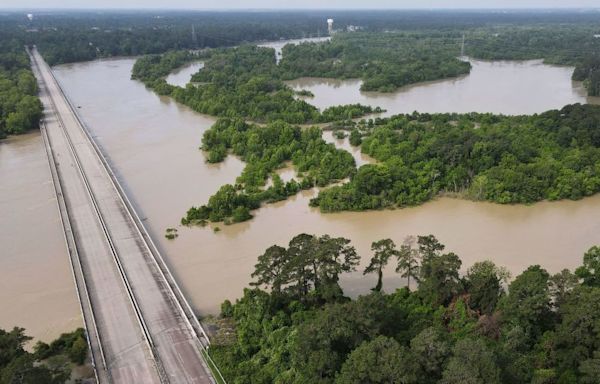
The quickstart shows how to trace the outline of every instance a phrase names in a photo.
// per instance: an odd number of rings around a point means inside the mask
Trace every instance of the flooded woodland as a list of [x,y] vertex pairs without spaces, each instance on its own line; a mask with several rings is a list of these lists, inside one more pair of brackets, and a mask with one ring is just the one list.
[[[245,164],[231,155],[222,164],[210,165],[199,148],[203,132],[215,122],[213,117],[202,115],[165,97],[158,96],[130,77],[135,58],[122,58],[58,66],[54,73],[107,156],[194,306],[200,315],[216,313],[223,299],[236,299],[247,285],[257,257],[271,244],[284,245],[298,233],[326,234],[351,238],[362,258],[364,267],[371,255],[370,242],[388,237],[399,243],[408,235],[433,234],[461,257],[465,269],[478,260],[489,259],[517,274],[531,264],[541,264],[551,272],[579,265],[584,251],[600,241],[600,195],[578,201],[543,202],[531,205],[504,205],[447,198],[440,198],[418,207],[394,210],[324,214],[307,204],[317,191],[306,191],[286,201],[267,205],[257,211],[254,220],[220,228],[219,233],[207,228],[178,226],[180,219],[190,206],[202,204],[223,184],[234,182]],[[6,311],[0,315],[0,327],[25,326],[35,338],[49,340],[62,331],[71,330],[81,322],[44,149],[38,133],[0,142],[0,235],[6,251],[0,261],[0,306]],[[573,103],[588,103],[582,84],[571,82],[572,68],[549,66],[537,61],[515,62],[493,62],[474,61],[471,74],[463,77],[407,87],[392,93],[362,93],[359,80],[301,79],[289,83],[293,88],[310,90],[315,97],[306,100],[320,108],[338,104],[361,103],[385,108],[387,115],[413,112],[490,112],[506,114],[531,114]],[[343,278],[342,284],[347,293],[354,295],[366,292],[376,281],[357,272]],[[325,132],[325,139],[353,153],[359,166],[371,160],[359,150]],[[171,75],[168,81],[182,86],[203,64],[195,63]],[[404,283],[391,269],[385,273],[384,290],[391,290]],[[179,238],[172,241],[163,238],[166,227],[178,227]]]

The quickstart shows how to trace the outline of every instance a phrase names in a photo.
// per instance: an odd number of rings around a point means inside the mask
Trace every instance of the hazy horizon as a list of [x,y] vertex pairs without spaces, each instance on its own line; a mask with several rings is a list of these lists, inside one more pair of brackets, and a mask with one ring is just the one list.
[[400,10],[465,10],[469,9],[478,10],[501,9],[567,9],[600,8],[600,0],[575,0],[566,2],[562,0],[494,0],[486,1],[484,5],[478,0],[429,0],[416,2],[408,0],[373,0],[369,1],[361,0],[330,0],[325,2],[316,0],[294,0],[285,2],[274,0],[256,0],[251,2],[238,0],[224,0],[208,5],[190,0],[174,0],[166,2],[162,0],[91,0],[83,3],[79,0],[61,0],[50,3],[46,0],[3,0],[0,9],[78,9],[82,10],[89,9],[149,9],[172,10],[213,10],[217,11],[238,10],[323,10],[328,9],[345,10],[360,9],[383,10],[387,9]]

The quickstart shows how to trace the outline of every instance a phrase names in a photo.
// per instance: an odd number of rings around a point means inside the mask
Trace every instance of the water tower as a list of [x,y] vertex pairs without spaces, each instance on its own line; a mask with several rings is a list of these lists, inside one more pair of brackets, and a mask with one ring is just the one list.
[[333,32],[333,26],[334,20],[330,18],[331,19],[327,19],[328,29],[329,34],[332,34]]

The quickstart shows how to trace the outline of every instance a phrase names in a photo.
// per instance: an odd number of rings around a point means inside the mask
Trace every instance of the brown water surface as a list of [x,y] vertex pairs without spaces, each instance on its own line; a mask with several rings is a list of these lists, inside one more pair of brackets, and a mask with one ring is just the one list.
[[257,45],[261,47],[266,47],[275,49],[275,53],[277,64],[282,58],[282,51],[284,46],[288,44],[296,45],[302,43],[310,42],[314,43],[318,43],[328,41],[332,38],[328,36],[324,37],[320,37],[297,39],[285,40],[266,42]]
[[80,313],[69,264],[55,196],[46,155],[40,133],[36,132],[0,141],[0,243],[2,247],[0,254],[0,328],[7,329],[17,326],[25,328],[27,334],[38,340],[49,342],[64,332],[69,332],[82,325]]
[[360,147],[355,147],[350,144],[348,136],[342,139],[335,138],[333,131],[323,131],[323,138],[326,142],[335,144],[337,148],[343,149],[347,151],[352,154],[355,160],[357,167],[367,164],[374,163],[377,161],[368,155],[361,152]]
[[[189,206],[203,204],[222,184],[233,182],[245,165],[233,156],[220,165],[209,165],[199,148],[202,134],[215,120],[153,93],[129,78],[134,59],[116,59],[56,67],[57,76],[106,152],[195,307],[202,313],[215,312],[222,300],[237,298],[247,283],[257,256],[267,247],[275,243],[283,245],[301,231],[352,238],[365,263],[370,255],[370,242],[389,237],[400,243],[406,235],[433,233],[452,250],[460,254],[466,268],[478,260],[491,259],[517,273],[532,264],[541,264],[552,272],[580,265],[582,252],[600,241],[600,195],[580,201],[544,202],[530,206],[505,206],[444,198],[410,209],[356,213],[322,214],[307,204],[317,191],[307,191],[285,202],[269,205],[259,210],[253,221],[226,227],[216,234],[209,228],[179,228],[179,238],[171,242],[164,238],[165,229],[176,225]],[[32,336],[47,341],[78,326],[81,322],[45,154],[39,134],[34,133],[0,142],[0,238],[3,248],[0,256],[0,327],[24,326]],[[546,66],[538,62],[474,62],[473,73],[465,77],[409,87],[392,94],[360,93],[360,81],[302,80],[290,83],[298,88],[310,89],[316,96],[308,101],[322,108],[330,105],[360,102],[384,107],[391,113],[418,111],[486,111],[509,114],[538,112],[571,103],[587,101],[581,85],[570,81],[571,68]],[[346,291],[353,294],[367,291],[375,279],[355,273],[342,279]],[[337,140],[327,131],[323,138],[351,152],[359,165],[373,161],[349,145],[347,139]],[[181,70],[169,80],[182,86],[199,67],[190,66]],[[389,289],[403,284],[391,271],[387,271],[385,286]],[[282,169],[284,181],[294,176],[293,172]]]
[[166,82],[172,85],[176,86],[185,87],[187,83],[189,83],[191,79],[191,76],[197,72],[204,67],[204,62],[200,61],[196,62],[189,63],[181,67],[174,71],[166,77]]
[[295,90],[305,89],[310,91],[316,96],[305,100],[322,109],[334,105],[358,103],[380,107],[388,111],[383,115],[391,115],[401,113],[410,113],[414,111],[434,113],[439,112],[488,112],[511,115],[539,113],[551,109],[560,108],[566,104],[593,102],[598,100],[588,100],[583,84],[570,80],[574,68],[545,65],[540,61],[499,61],[495,62],[470,60],[473,66],[470,74],[465,76],[404,87],[392,93],[360,92],[361,80],[342,80],[315,78],[304,78],[287,82]]
[[[370,242],[389,236],[399,243],[408,235],[433,233],[452,250],[460,255],[466,267],[481,259],[491,259],[517,273],[532,264],[540,264],[553,272],[578,265],[585,250],[600,240],[600,195],[580,201],[545,202],[529,206],[506,206],[442,198],[419,207],[401,210],[354,213],[323,214],[307,205],[315,191],[309,191],[287,201],[265,206],[257,212],[254,220],[231,226],[222,226],[217,234],[210,228],[179,228],[179,238],[172,242],[163,238],[165,228],[175,226],[188,207],[203,203],[224,183],[233,182],[243,169],[243,163],[231,156],[221,165],[213,166],[206,164],[204,155],[198,149],[202,134],[215,120],[151,93],[141,83],[129,80],[132,58],[61,66],[56,69],[56,75],[74,101],[81,106],[80,112],[104,148],[137,204],[151,231],[164,250],[167,258],[196,308],[202,313],[215,312],[224,299],[238,297],[247,283],[257,256],[271,244],[283,244],[300,232],[350,237],[366,263],[370,253]],[[511,113],[520,109],[525,101],[547,97],[545,102],[533,101],[528,111],[535,112],[544,105],[585,101],[576,88],[568,88],[558,95],[530,91],[530,97],[520,94],[494,107],[498,112]],[[570,84],[570,70],[544,66],[536,62],[514,64],[511,70],[514,86],[518,88],[519,67],[526,77],[533,72],[548,70],[547,83]],[[367,291],[374,279],[357,273],[343,279],[346,290],[354,294]],[[472,105],[473,110],[485,110],[478,93],[467,93],[458,105],[448,98],[448,107]],[[440,89],[426,84],[430,97],[420,96],[421,104],[413,101],[417,109],[428,110]],[[453,80],[444,86],[450,94],[460,95],[466,84],[460,80]],[[343,91],[330,92],[333,103],[352,101]],[[480,78],[482,88],[495,84],[497,76],[489,70],[488,77]],[[388,270],[386,282],[388,288],[400,286],[402,282]],[[511,64],[503,63],[497,67],[500,71]]]

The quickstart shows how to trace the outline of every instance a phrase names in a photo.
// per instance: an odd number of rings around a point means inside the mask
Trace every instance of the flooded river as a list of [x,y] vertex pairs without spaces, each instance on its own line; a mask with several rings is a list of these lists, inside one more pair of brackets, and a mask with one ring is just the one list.
[[[191,80],[191,76],[204,67],[204,63],[201,61],[189,63],[174,71],[166,77],[166,82],[172,85],[183,87]],[[288,44],[299,44],[305,42],[322,42],[330,40],[330,37],[319,37],[313,38],[287,40],[262,43],[258,45],[262,47],[267,47],[275,49],[275,56],[278,63],[281,60],[283,47]]]
[[[54,71],[103,148],[196,309],[202,314],[216,312],[223,299],[238,297],[249,281],[257,256],[273,243],[283,245],[299,232],[350,237],[366,263],[370,255],[370,242],[388,237],[400,244],[405,236],[432,233],[462,258],[465,268],[480,260],[491,259],[517,274],[531,264],[540,264],[552,272],[579,265],[584,251],[600,241],[600,195],[580,201],[545,202],[529,206],[506,206],[444,198],[410,209],[355,213],[322,214],[307,204],[316,191],[308,191],[287,201],[265,206],[257,212],[254,221],[223,227],[217,234],[209,228],[179,228],[179,238],[171,242],[164,238],[165,228],[177,226],[181,217],[190,206],[204,203],[223,184],[233,182],[245,165],[233,156],[220,165],[208,165],[200,149],[202,133],[214,123],[214,118],[199,114],[166,98],[157,96],[138,82],[129,79],[134,59],[116,59],[60,66]],[[2,241],[10,246],[0,262],[0,279],[2,283],[0,324],[6,326],[10,323],[41,329],[79,322],[71,280],[46,167],[38,136],[26,145],[9,142],[0,144],[0,177],[2,181]],[[334,104],[368,101],[394,112],[408,111],[471,110],[509,113],[540,112],[548,108],[586,100],[580,85],[570,82],[570,69],[545,66],[537,62],[505,63],[476,63],[470,76],[408,88],[393,94],[360,94],[357,82],[297,82],[298,87],[311,89],[316,96],[312,102],[321,107]],[[375,282],[374,276],[363,277],[357,272],[343,279],[347,293],[366,292]],[[339,141],[327,133],[325,138],[351,150],[361,165],[371,160],[349,146],[346,139]],[[383,288],[391,289],[403,283],[389,270]],[[43,327],[39,323],[40,307],[44,312]],[[190,75],[181,70],[178,74],[186,81]],[[479,92],[471,77],[478,78]]]
[[570,103],[586,103],[588,99],[583,84],[571,80],[572,68],[545,65],[540,61],[511,62],[507,61],[493,62],[470,60],[473,66],[470,74],[456,78],[409,86],[392,93],[360,92],[361,80],[343,80],[312,78],[304,78],[287,82],[295,90],[305,89],[311,91],[316,97],[305,99],[310,103],[322,109],[334,105],[357,103],[380,107],[387,110],[386,115],[416,111],[433,113],[440,112],[488,112],[513,115],[538,113],[551,109],[559,108]]
[[0,141],[0,243],[2,247],[0,254],[0,328],[7,329],[17,326],[26,328],[27,334],[40,340],[51,341],[63,332],[71,331],[83,324],[81,319],[65,245],[47,158],[40,134],[36,132]]
[[[271,244],[283,244],[300,232],[350,237],[366,262],[370,254],[370,242],[389,236],[400,243],[406,235],[433,233],[462,257],[466,268],[478,260],[489,258],[517,273],[531,264],[541,264],[553,272],[580,264],[582,252],[600,241],[600,196],[577,202],[542,203],[531,206],[504,206],[443,198],[416,208],[402,210],[324,215],[308,206],[308,201],[316,192],[311,190],[288,201],[266,206],[257,212],[253,221],[222,228],[217,234],[209,228],[179,228],[179,238],[171,242],[164,238],[165,227],[176,226],[187,208],[205,202],[222,184],[235,181],[244,165],[234,157],[217,166],[208,165],[199,147],[202,134],[215,120],[151,93],[141,83],[129,80],[132,59],[121,59],[63,66],[56,69],[57,76],[104,148],[142,213],[194,305],[201,313],[214,312],[225,298],[236,298],[247,283],[257,256]],[[497,65],[499,72],[510,68],[515,88],[520,90],[517,77],[519,68],[527,75],[546,70],[545,83],[566,86],[564,92],[535,94],[536,98],[546,97],[547,104],[566,104],[586,100],[571,83],[569,69],[544,66],[536,62],[504,64]],[[362,293],[373,284],[372,278],[363,278],[358,273],[343,280],[346,290]],[[499,77],[487,70],[495,65],[486,63],[486,78],[473,69],[482,87],[493,89]],[[448,81],[446,95],[461,94],[461,89],[474,87],[465,79]],[[522,107],[523,96],[503,100],[504,113],[513,112]],[[469,93],[459,102],[463,105],[471,104],[475,110],[483,107],[477,93]],[[345,92],[332,92],[330,103],[360,101],[347,99]],[[429,97],[421,96],[422,105],[413,102],[416,109],[427,110]],[[424,85],[432,98],[441,91],[434,85]],[[388,288],[402,284],[390,271]],[[528,112],[541,112],[543,102],[535,102]],[[351,150],[345,138],[339,144]],[[449,109],[457,99],[448,97]],[[327,132],[326,140],[338,141]],[[401,102],[394,110],[405,108]],[[360,160],[360,152],[353,153]],[[408,92],[417,92],[417,86]]]

